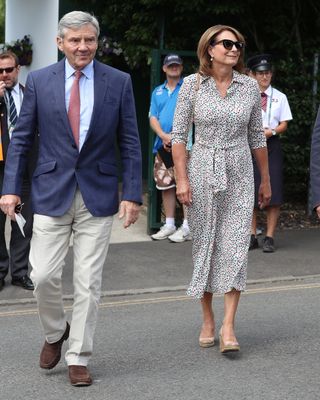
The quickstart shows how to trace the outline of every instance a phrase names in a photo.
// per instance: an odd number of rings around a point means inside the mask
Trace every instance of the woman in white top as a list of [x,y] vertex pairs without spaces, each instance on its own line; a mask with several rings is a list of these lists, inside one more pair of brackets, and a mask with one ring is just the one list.
[[[262,54],[250,58],[247,63],[249,71],[249,75],[257,80],[261,94],[261,109],[263,121],[264,133],[267,140],[269,168],[270,179],[271,183],[272,197],[269,205],[266,209],[267,215],[267,228],[265,237],[263,243],[263,252],[270,253],[275,251],[274,242],[274,234],[277,224],[280,212],[280,207],[283,201],[283,180],[282,176],[283,166],[283,158],[280,140],[279,136],[283,134],[287,129],[288,125],[288,121],[292,119],[292,115],[286,95],[271,86],[272,74],[272,69],[271,56],[267,54]],[[255,207],[253,215],[250,249],[258,248],[259,246],[256,236],[258,203],[257,202],[257,193],[260,183],[260,173],[254,161],[255,191]]]

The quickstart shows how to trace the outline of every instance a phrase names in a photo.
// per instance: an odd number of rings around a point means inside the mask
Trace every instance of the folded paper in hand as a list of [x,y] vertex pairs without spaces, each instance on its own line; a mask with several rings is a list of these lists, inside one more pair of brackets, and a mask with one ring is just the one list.
[[25,236],[25,234],[23,229],[26,222],[26,221],[22,215],[21,213],[15,213],[15,218],[21,232],[24,238]]

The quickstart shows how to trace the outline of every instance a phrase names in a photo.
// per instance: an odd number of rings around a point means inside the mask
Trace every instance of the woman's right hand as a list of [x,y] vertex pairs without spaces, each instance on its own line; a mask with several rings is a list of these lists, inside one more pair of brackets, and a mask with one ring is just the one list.
[[192,202],[192,196],[190,187],[188,179],[184,179],[180,180],[177,180],[177,184],[176,193],[177,197],[181,204],[188,206],[190,206]]

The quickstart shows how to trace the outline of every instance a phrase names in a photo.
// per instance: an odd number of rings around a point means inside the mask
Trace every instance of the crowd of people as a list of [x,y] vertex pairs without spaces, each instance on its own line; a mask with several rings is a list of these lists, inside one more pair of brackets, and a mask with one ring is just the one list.
[[[60,360],[63,341],[69,341],[65,356],[71,385],[88,386],[93,382],[87,366],[92,352],[101,286],[102,269],[107,255],[113,217],[118,211],[126,229],[137,220],[142,200],[141,152],[131,80],[128,74],[98,62],[95,57],[98,44],[99,24],[95,17],[86,12],[74,11],[63,16],[58,25],[57,47],[66,55],[61,61],[29,74],[24,88],[18,82],[19,62],[13,53],[3,53],[0,57],[1,144],[0,149],[1,194],[0,245],[0,290],[4,288],[6,275],[11,267],[12,284],[34,291],[45,339],[40,356],[40,368],[53,369]],[[201,347],[215,346],[217,325],[212,301],[213,293],[224,294],[224,316],[218,334],[221,353],[238,352],[240,347],[235,330],[235,319],[241,293],[246,287],[248,250],[260,247],[256,235],[258,210],[267,210],[267,227],[262,249],[267,253],[275,251],[274,234],[282,200],[282,155],[279,137],[285,132],[292,117],[286,96],[271,85],[273,71],[272,58],[267,54],[256,55],[244,62],[245,37],[233,26],[216,25],[204,31],[198,43],[197,53],[199,64],[198,71],[182,79],[183,61],[178,54],[167,54],[163,62],[164,82],[152,92],[149,118],[151,128],[155,132],[154,153],[154,178],[157,189],[161,191],[165,220],[159,232],[152,235],[153,240],[168,239],[173,242],[192,241],[193,272],[187,294],[201,301],[202,321],[198,341]],[[74,298],[71,321],[67,321],[62,299],[62,272],[71,234],[73,234]],[[311,179],[314,207],[320,218],[320,113],[314,129],[311,157]],[[9,255],[6,246],[4,232],[6,215],[13,220]],[[118,143],[122,169],[122,191],[119,205],[118,192],[117,150],[114,143]],[[177,199],[183,206],[183,222],[177,230],[175,215]],[[21,214],[27,220],[23,230],[14,222]],[[32,271],[28,277],[28,257]]]

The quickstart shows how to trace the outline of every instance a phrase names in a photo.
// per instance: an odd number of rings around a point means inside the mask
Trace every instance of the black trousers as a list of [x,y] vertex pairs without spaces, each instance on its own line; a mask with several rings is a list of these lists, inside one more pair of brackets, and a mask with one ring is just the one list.
[[20,278],[28,273],[28,265],[30,246],[30,241],[32,236],[33,216],[30,199],[30,188],[25,188],[25,186],[21,196],[21,200],[24,204],[22,210],[22,214],[26,221],[24,228],[25,238],[21,233],[17,223],[15,221],[11,221],[11,234],[9,248],[9,255],[7,248],[5,238],[5,230],[6,216],[0,209],[0,279],[5,277],[8,273],[10,268],[12,278]]

